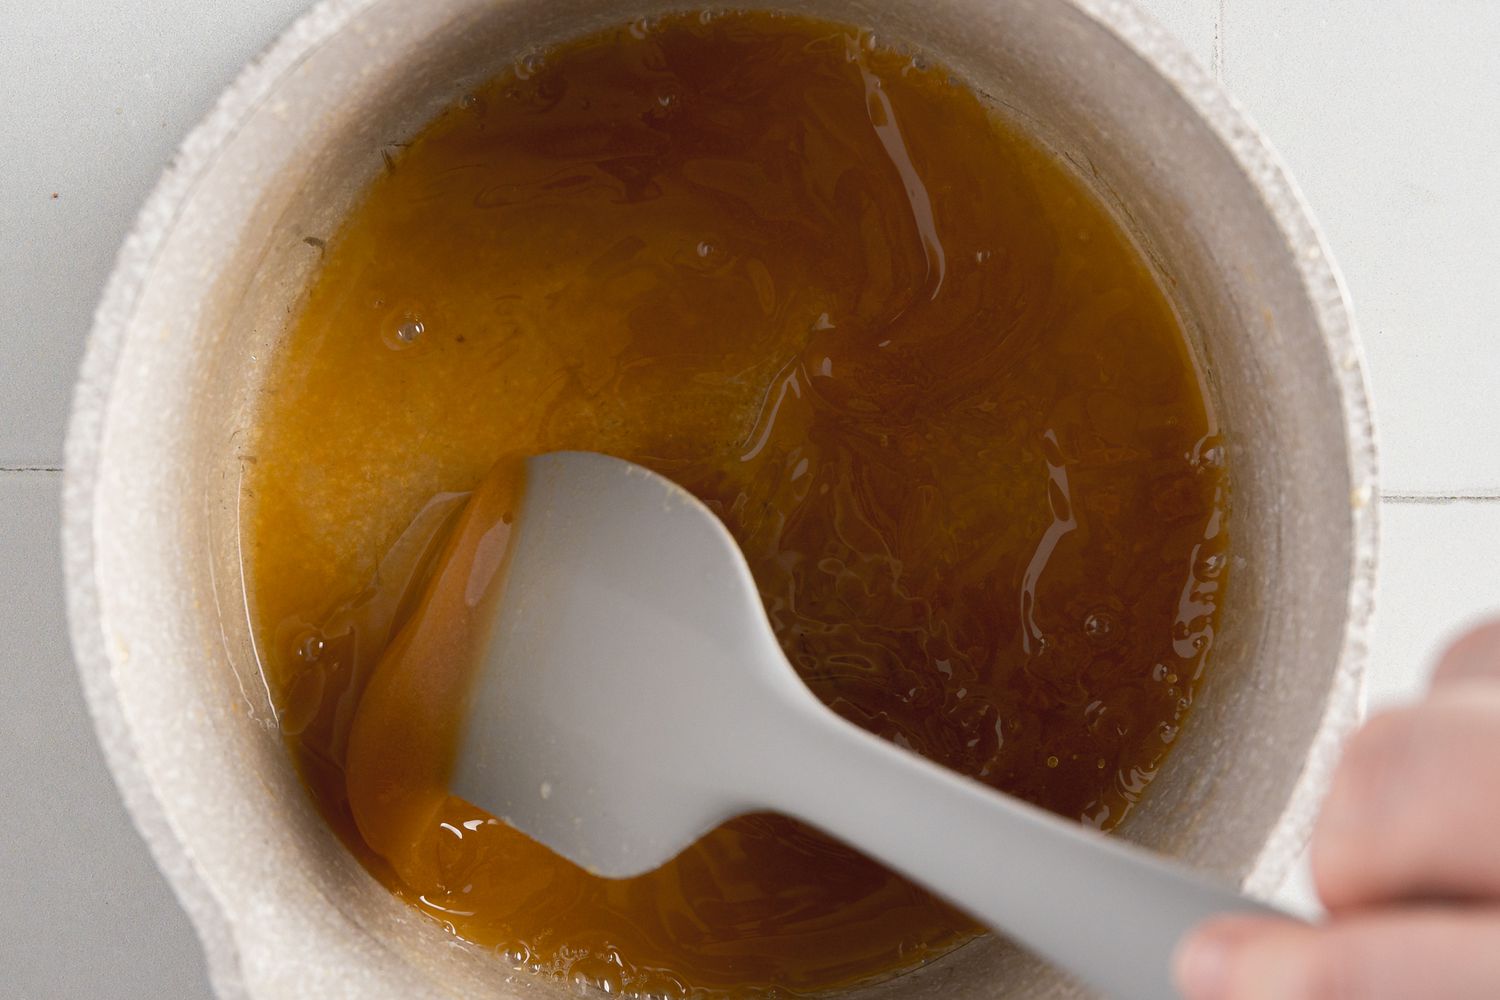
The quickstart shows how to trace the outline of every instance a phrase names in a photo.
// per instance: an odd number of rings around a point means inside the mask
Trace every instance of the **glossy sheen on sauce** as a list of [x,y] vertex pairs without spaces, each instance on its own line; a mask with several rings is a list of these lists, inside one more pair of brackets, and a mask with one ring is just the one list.
[[[379,879],[467,939],[500,949],[512,963],[630,993],[801,993],[890,973],[937,955],[977,933],[966,917],[824,836],[783,818],[756,815],[729,824],[656,873],[620,882],[593,879],[458,799],[412,801],[375,766],[361,834],[348,805],[350,730],[380,657],[423,600],[427,581],[460,572],[503,517],[504,474],[462,515],[463,500],[499,458],[574,447],[618,454],[673,477],[712,504],[743,545],[782,643],[809,686],[837,712],[885,737],[1067,816],[1108,829],[1136,802],[1170,748],[1210,649],[1225,561],[1223,452],[1178,323],[1140,257],[1073,176],[1002,124],[948,74],[850,29],[772,16],[696,15],[622,28],[553,50],[458,102],[408,145],[387,149],[388,166],[339,233],[327,234],[322,269],[268,383],[248,474],[247,573],[265,666],[290,748],[327,819]],[[441,675],[476,642],[452,602],[393,640]]]

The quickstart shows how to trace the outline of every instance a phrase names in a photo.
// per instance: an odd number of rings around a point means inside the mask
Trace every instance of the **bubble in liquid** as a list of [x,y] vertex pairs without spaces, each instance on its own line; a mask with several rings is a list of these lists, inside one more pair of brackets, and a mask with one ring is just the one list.
[[1049,768],[1055,768],[1059,766],[1059,758],[1054,755],[1047,758],[1046,763]]
[[1084,620],[1083,629],[1086,636],[1092,640],[1101,641],[1108,639],[1115,633],[1118,624],[1114,615],[1108,611],[1100,610],[1090,613]]
[[1200,469],[1210,471],[1223,468],[1226,459],[1225,446],[1216,436],[1211,435],[1203,438],[1195,446],[1191,458],[1194,465]]
[[696,248],[697,255],[701,258],[707,258],[713,253],[715,249],[713,245],[706,241],[701,241]]
[[610,996],[620,996],[624,989],[623,970],[605,958],[584,954],[568,964],[565,978],[578,994],[586,996],[601,993]]
[[618,995],[621,991],[621,986],[614,976],[606,975],[595,979],[580,973],[572,977],[573,985],[586,995],[592,990],[608,995]]
[[1213,579],[1219,576],[1226,565],[1228,560],[1224,553],[1210,553],[1203,556],[1196,567],[1196,575],[1203,579]]
[[522,81],[528,80],[534,76],[544,67],[544,57],[539,53],[529,53],[517,61],[514,67],[514,74],[517,80]]
[[306,635],[296,644],[295,651],[297,658],[302,661],[308,663],[314,662],[320,659],[328,646],[321,634],[317,632],[311,632]]
[[413,343],[421,337],[425,331],[425,326],[422,321],[415,319],[409,319],[399,325],[396,332],[397,339],[403,343],[408,344]]
[[[629,993],[625,994],[639,1000],[683,1000],[689,993],[688,988],[675,977],[658,971],[648,971],[639,975],[633,984]],[[764,1000],[769,1000],[775,994],[767,993]]]

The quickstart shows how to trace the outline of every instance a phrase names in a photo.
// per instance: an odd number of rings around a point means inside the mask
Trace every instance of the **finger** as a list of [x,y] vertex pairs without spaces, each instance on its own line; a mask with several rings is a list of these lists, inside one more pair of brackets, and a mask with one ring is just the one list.
[[1419,997],[1452,1000],[1493,1000],[1500,977],[1500,910],[1394,910],[1352,917],[1319,927],[1277,920],[1232,918],[1207,924],[1185,940],[1174,959],[1176,985],[1187,1000],[1412,1000]]
[[1435,692],[1426,703],[1377,716],[1353,737],[1339,766],[1313,836],[1311,856],[1315,882],[1325,905],[1335,912],[1382,902],[1500,896],[1500,850],[1493,831],[1500,829],[1500,685],[1457,685]]
[[1473,680],[1500,682],[1500,620],[1476,627],[1451,645],[1441,658],[1432,678],[1433,687],[1455,682]]

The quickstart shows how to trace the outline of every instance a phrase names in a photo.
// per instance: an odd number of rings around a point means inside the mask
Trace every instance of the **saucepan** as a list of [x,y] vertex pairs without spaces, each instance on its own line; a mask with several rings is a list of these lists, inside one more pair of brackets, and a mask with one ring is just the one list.
[[[202,937],[215,990],[223,997],[550,997],[565,987],[528,978],[401,903],[371,878],[319,818],[277,733],[246,612],[238,525],[248,444],[270,361],[319,265],[318,241],[329,238],[382,161],[381,154],[479,83],[554,42],[597,28],[692,5],[651,0],[323,0],[239,76],[168,168],[125,245],[100,306],[81,375],[67,450],[65,549],[73,642],[99,737],[130,811]],[[1232,472],[1233,572],[1209,677],[1168,761],[1121,833],[1258,893],[1275,888],[1301,847],[1342,738],[1356,720],[1371,603],[1376,531],[1375,451],[1357,341],[1339,276],[1297,192],[1272,152],[1212,77],[1134,5],[1118,0],[784,0],[766,5],[866,28],[939,61],[1073,168],[1117,216],[1151,261],[1187,328],[1222,424]],[[1079,989],[999,939],[985,937],[898,979],[848,993],[849,998],[1078,997]]]

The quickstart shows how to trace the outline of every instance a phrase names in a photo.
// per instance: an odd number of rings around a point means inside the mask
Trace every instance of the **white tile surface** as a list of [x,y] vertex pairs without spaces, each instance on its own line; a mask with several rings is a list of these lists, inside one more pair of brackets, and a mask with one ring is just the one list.
[[1219,59],[1218,47],[1220,0],[1138,0],[1139,5],[1154,15],[1161,24],[1181,40],[1202,66],[1216,72]]
[[0,466],[59,466],[71,384],[93,309],[116,252],[144,198],[186,132],[208,111],[217,95],[244,64],[307,6],[307,0],[262,0],[233,4],[185,0],[62,0],[54,2],[0,2],[0,133],[7,151],[0,169]]
[[60,478],[56,473],[0,473],[0,671],[5,687],[0,726],[0,928],[0,995],[31,1000],[47,998],[170,998],[184,1000],[209,995],[202,960],[192,931],[123,809],[94,738],[68,649],[57,544]]
[[1371,712],[1420,697],[1436,659],[1463,629],[1487,618],[1500,618],[1500,501],[1435,502],[1382,504],[1382,548],[1376,611],[1377,631],[1368,684],[1368,701]]
[[1500,492],[1500,356],[1494,331],[1500,300],[1500,3],[1492,0],[1226,0],[1224,78],[1285,157],[1313,206],[1349,282],[1367,350],[1382,441],[1385,489],[1400,493]]

